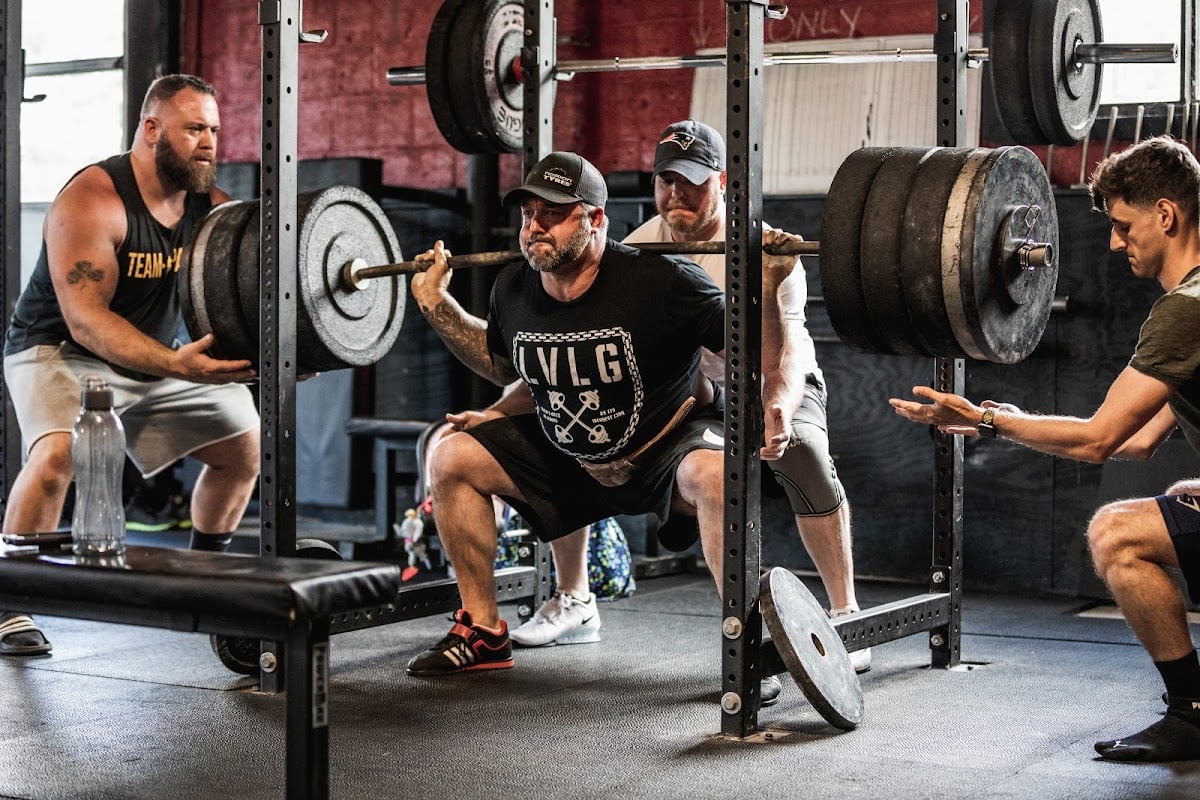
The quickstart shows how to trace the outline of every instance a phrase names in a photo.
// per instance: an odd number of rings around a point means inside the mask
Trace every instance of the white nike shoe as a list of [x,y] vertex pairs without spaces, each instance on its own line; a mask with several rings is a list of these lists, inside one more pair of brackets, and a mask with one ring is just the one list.
[[594,593],[590,593],[585,601],[558,590],[524,625],[510,631],[510,639],[516,644],[529,647],[563,644],[591,643],[600,641],[600,631],[601,623]]
[[[848,653],[850,661],[854,669],[857,674],[865,673],[871,669],[871,648],[856,650]],[[834,619],[856,613],[859,609],[851,607],[846,607],[838,609],[830,610],[830,616]]]

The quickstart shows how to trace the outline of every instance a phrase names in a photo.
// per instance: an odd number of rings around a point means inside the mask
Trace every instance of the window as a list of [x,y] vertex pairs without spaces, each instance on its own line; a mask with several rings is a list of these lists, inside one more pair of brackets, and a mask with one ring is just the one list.
[[21,104],[21,202],[48,203],[77,168],[123,149],[123,102],[124,0],[40,0],[22,5],[22,44],[25,51],[26,69],[25,96],[46,95],[41,102]]
[[1100,15],[1103,28],[1103,40],[1115,43],[1174,43],[1180,50],[1180,64],[1108,64],[1104,66],[1100,100],[1101,104],[1176,102],[1184,99],[1181,65],[1184,59],[1183,45],[1180,34],[1182,27],[1181,3],[1177,0],[1099,0]]
[[32,270],[41,245],[41,225],[47,206],[77,169],[124,149],[124,46],[125,0],[26,0],[22,5],[21,33],[26,65],[25,97],[45,96],[42,101],[21,103],[21,118],[22,286]]

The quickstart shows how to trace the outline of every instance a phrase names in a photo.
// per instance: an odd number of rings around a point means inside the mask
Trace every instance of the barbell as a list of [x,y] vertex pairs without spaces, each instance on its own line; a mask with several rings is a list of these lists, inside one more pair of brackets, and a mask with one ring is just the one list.
[[[1082,140],[1094,122],[1098,108],[1102,63],[1173,63],[1179,59],[1175,44],[1125,44],[1100,42],[1102,31],[1098,0],[1005,0],[997,2],[990,30],[991,48],[971,48],[967,54],[969,67],[987,63],[1001,121],[1015,142],[1027,145],[1051,144],[1070,145]],[[391,85],[425,84],[434,120],[447,142],[464,153],[518,152],[522,148],[523,100],[521,55],[524,33],[524,8],[521,0],[446,0],[436,13],[427,43],[425,65],[389,68],[386,78]],[[566,80],[580,73],[713,67],[725,66],[725,55],[704,55],[619,58],[555,62],[555,79]],[[764,65],[836,64],[934,61],[939,56],[932,49],[765,53]]]
[[[837,170],[824,206],[820,240],[763,247],[770,254],[819,256],[822,293],[835,332],[852,348],[864,352],[970,358],[1009,364],[1025,358],[1039,342],[1049,316],[1056,279],[1057,216],[1048,177],[1035,155],[1023,146],[995,148],[863,148],[851,154]],[[388,352],[400,334],[407,292],[403,276],[427,269],[429,262],[402,261],[395,231],[381,208],[363,191],[345,185],[299,195],[297,206],[297,360],[300,371],[325,371],[374,363]],[[215,335],[214,356],[257,361],[259,353],[259,202],[233,201],[212,208],[185,250],[178,283],[185,322],[191,336]],[[450,268],[502,265],[524,259],[518,250],[450,256]],[[725,242],[684,242],[638,245],[643,249],[686,255],[724,252]]]

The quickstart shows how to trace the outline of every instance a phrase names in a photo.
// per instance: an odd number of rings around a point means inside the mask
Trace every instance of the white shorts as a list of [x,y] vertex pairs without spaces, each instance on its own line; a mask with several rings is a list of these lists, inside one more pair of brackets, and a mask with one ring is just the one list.
[[4,379],[20,426],[25,454],[39,438],[54,432],[70,432],[80,409],[81,377],[90,373],[99,374],[114,390],[114,405],[125,428],[127,453],[144,477],[153,476],[186,455],[207,446],[259,428],[259,417],[251,391],[242,384],[199,384],[173,378],[139,381],[119,374],[108,365],[65,342],[58,346],[37,345],[4,358]]

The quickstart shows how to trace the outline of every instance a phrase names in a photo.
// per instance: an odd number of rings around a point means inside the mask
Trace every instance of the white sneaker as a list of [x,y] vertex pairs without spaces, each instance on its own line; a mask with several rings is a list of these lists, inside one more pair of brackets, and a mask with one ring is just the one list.
[[[865,673],[871,669],[871,662],[872,660],[870,647],[854,651],[848,653],[850,661],[854,669],[857,674]],[[835,609],[830,611],[831,618],[836,618],[856,613],[859,609],[851,607],[843,607],[845,608]]]
[[558,644],[592,643],[600,641],[600,631],[601,623],[594,594],[590,593],[585,601],[563,592],[559,591],[536,611],[532,618],[516,629],[510,631],[510,638],[515,644],[530,647]]

